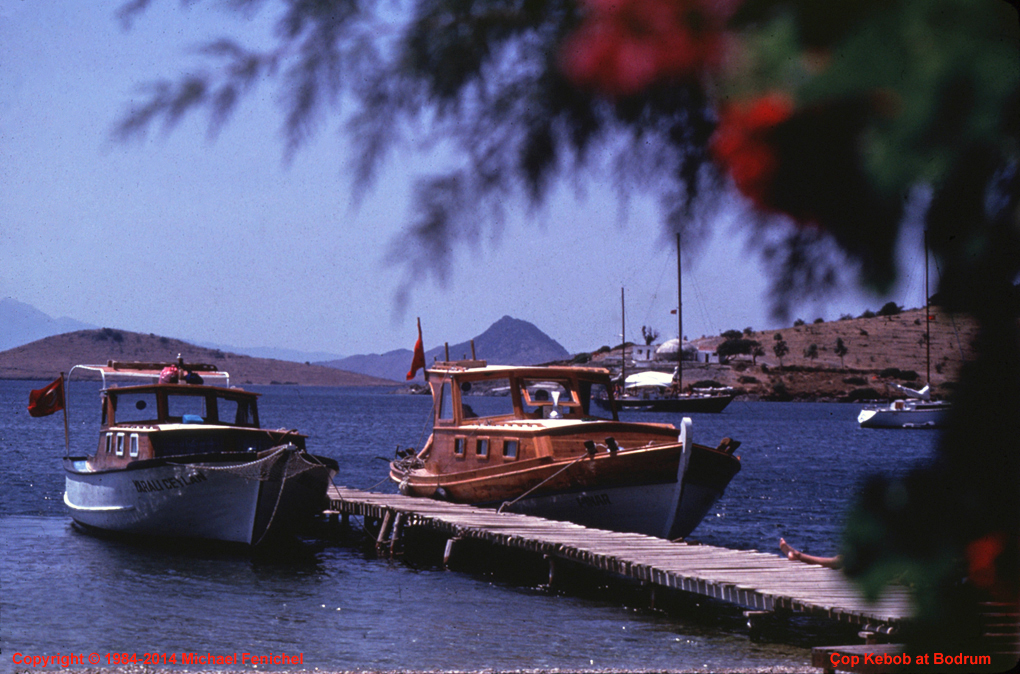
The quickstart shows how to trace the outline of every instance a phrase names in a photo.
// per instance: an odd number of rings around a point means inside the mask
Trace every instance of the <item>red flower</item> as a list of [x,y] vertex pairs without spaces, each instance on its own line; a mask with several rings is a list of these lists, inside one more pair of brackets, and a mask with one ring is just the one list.
[[777,151],[772,136],[776,127],[790,118],[794,108],[792,101],[784,95],[773,94],[742,104],[735,105],[722,112],[717,130],[711,141],[711,150],[717,161],[727,168],[739,190],[753,201],[757,207],[776,210],[772,197],[775,176],[779,165]]
[[694,76],[705,69],[717,66],[721,58],[723,39],[722,29],[734,3],[705,0],[581,0],[589,12],[578,31],[567,40],[562,51],[562,66],[568,77],[581,86],[592,86],[612,95],[627,95],[636,93],[659,80]]
[[997,585],[996,561],[1003,550],[1005,537],[1002,533],[988,535],[967,544],[966,551],[968,566],[968,576],[975,586],[985,590],[992,590]]

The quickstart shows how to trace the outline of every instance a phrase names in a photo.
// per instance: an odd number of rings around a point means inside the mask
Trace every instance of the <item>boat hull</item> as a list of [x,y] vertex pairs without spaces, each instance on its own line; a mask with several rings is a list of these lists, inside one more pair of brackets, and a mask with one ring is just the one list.
[[115,533],[165,538],[192,538],[255,545],[292,533],[295,528],[323,510],[330,473],[329,467],[308,461],[303,451],[291,447],[271,450],[254,461],[189,463],[165,461],[140,462],[126,469],[94,472],[88,470],[86,460],[65,459],[66,489],[64,499],[74,521],[87,527]]
[[616,456],[604,454],[569,465],[567,461],[537,464],[509,475],[502,473],[468,479],[455,475],[439,476],[416,470],[400,480],[402,493],[437,498],[571,522],[595,528],[637,533],[671,539],[686,537],[693,531],[722,495],[727,485],[741,468],[737,457],[699,445],[692,445],[685,458],[682,445],[619,452]]
[[[622,411],[639,411],[685,413],[718,413],[723,411],[734,398],[734,395],[683,396],[676,398],[640,398],[620,397],[615,400],[617,408]],[[609,401],[601,398],[596,398],[597,404],[604,409],[611,409]]]
[[858,414],[858,421],[861,427],[875,429],[940,428],[944,425],[945,407],[931,407],[933,408],[913,409],[865,408]]

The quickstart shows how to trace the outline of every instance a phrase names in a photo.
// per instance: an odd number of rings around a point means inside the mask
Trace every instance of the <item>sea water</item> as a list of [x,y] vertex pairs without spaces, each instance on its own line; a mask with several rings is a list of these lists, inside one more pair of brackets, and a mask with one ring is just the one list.
[[[186,657],[236,658],[222,669],[246,669],[242,656],[284,659],[260,668],[356,670],[606,669],[705,670],[808,665],[811,652],[804,646],[752,641],[740,624],[630,606],[597,593],[561,593],[485,575],[410,566],[399,561],[373,559],[356,547],[310,541],[286,555],[270,557],[181,546],[157,548],[91,536],[73,527],[62,501],[65,433],[62,414],[32,419],[27,413],[28,391],[47,382],[0,381],[0,472],[4,480],[0,502],[0,669],[25,669],[26,658],[60,655],[49,668],[112,664],[125,653],[181,666]],[[742,470],[692,537],[708,544],[776,552],[779,536],[816,555],[836,554],[844,514],[862,480],[872,472],[899,473],[931,458],[937,437],[932,431],[861,430],[856,423],[857,405],[737,402],[718,415],[692,415],[695,442],[714,445],[725,436],[741,441]],[[430,429],[431,398],[386,390],[273,386],[259,388],[262,426],[294,428],[308,435],[308,449],[340,461],[339,485],[392,492],[386,465],[397,448],[420,447]],[[99,384],[75,381],[70,387],[69,439],[73,454],[91,451],[98,439]],[[627,419],[680,423],[679,415],[634,412]]]

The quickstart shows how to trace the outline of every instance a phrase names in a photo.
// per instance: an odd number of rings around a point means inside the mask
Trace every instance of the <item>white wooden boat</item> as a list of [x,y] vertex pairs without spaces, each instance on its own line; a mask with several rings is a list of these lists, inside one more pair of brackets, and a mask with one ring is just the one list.
[[[66,456],[64,462],[66,483],[64,500],[75,523],[106,532],[164,538],[206,539],[254,546],[279,540],[322,511],[327,503],[326,489],[338,466],[334,460],[309,454],[305,449],[305,436],[288,429],[270,430],[259,427],[257,394],[228,387],[228,375],[209,366],[191,364],[111,363],[104,365],[81,365],[73,367],[102,375],[102,423],[96,452],[86,456]],[[107,378],[150,378],[151,383],[122,386],[107,385]],[[179,374],[169,377],[172,367]],[[218,379],[222,385],[206,383]]]

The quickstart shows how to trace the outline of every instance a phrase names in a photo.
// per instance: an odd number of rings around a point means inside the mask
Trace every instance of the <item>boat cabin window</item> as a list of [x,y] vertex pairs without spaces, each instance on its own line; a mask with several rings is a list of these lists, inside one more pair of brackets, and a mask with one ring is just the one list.
[[460,382],[461,393],[462,419],[466,421],[477,418],[482,419],[494,417],[513,417],[515,413],[509,378],[502,378],[493,380]]
[[476,440],[476,455],[483,458],[487,458],[489,454],[489,440],[486,438],[481,438]]
[[206,395],[190,395],[172,394],[167,397],[169,420],[186,423],[202,423],[210,418],[206,406]]
[[454,447],[454,455],[463,457],[465,453],[465,449],[466,439],[462,437],[455,438]]
[[442,382],[439,398],[439,408],[437,412],[437,418],[441,420],[453,420],[453,407],[452,390],[450,382]]
[[118,424],[147,422],[155,422],[158,418],[157,402],[155,392],[144,392],[126,391],[110,395],[114,411],[114,422]]
[[136,433],[130,434],[129,455],[131,457],[138,457],[139,453],[139,435]]
[[124,456],[124,440],[125,436],[124,433],[118,433],[116,437],[116,450],[115,452],[116,456]]
[[548,418],[553,418],[570,414],[575,414],[580,408],[579,399],[569,380],[523,380],[522,385],[522,402],[525,412],[534,416],[540,414]]
[[221,424],[251,427],[258,426],[254,414],[254,404],[247,400],[221,397],[216,399],[217,406],[218,420]]
[[113,433],[106,433],[105,440],[105,453],[109,455],[113,450]]
[[515,440],[505,440],[503,444],[502,455],[508,459],[516,459],[518,454],[519,444],[519,440],[513,439]]

